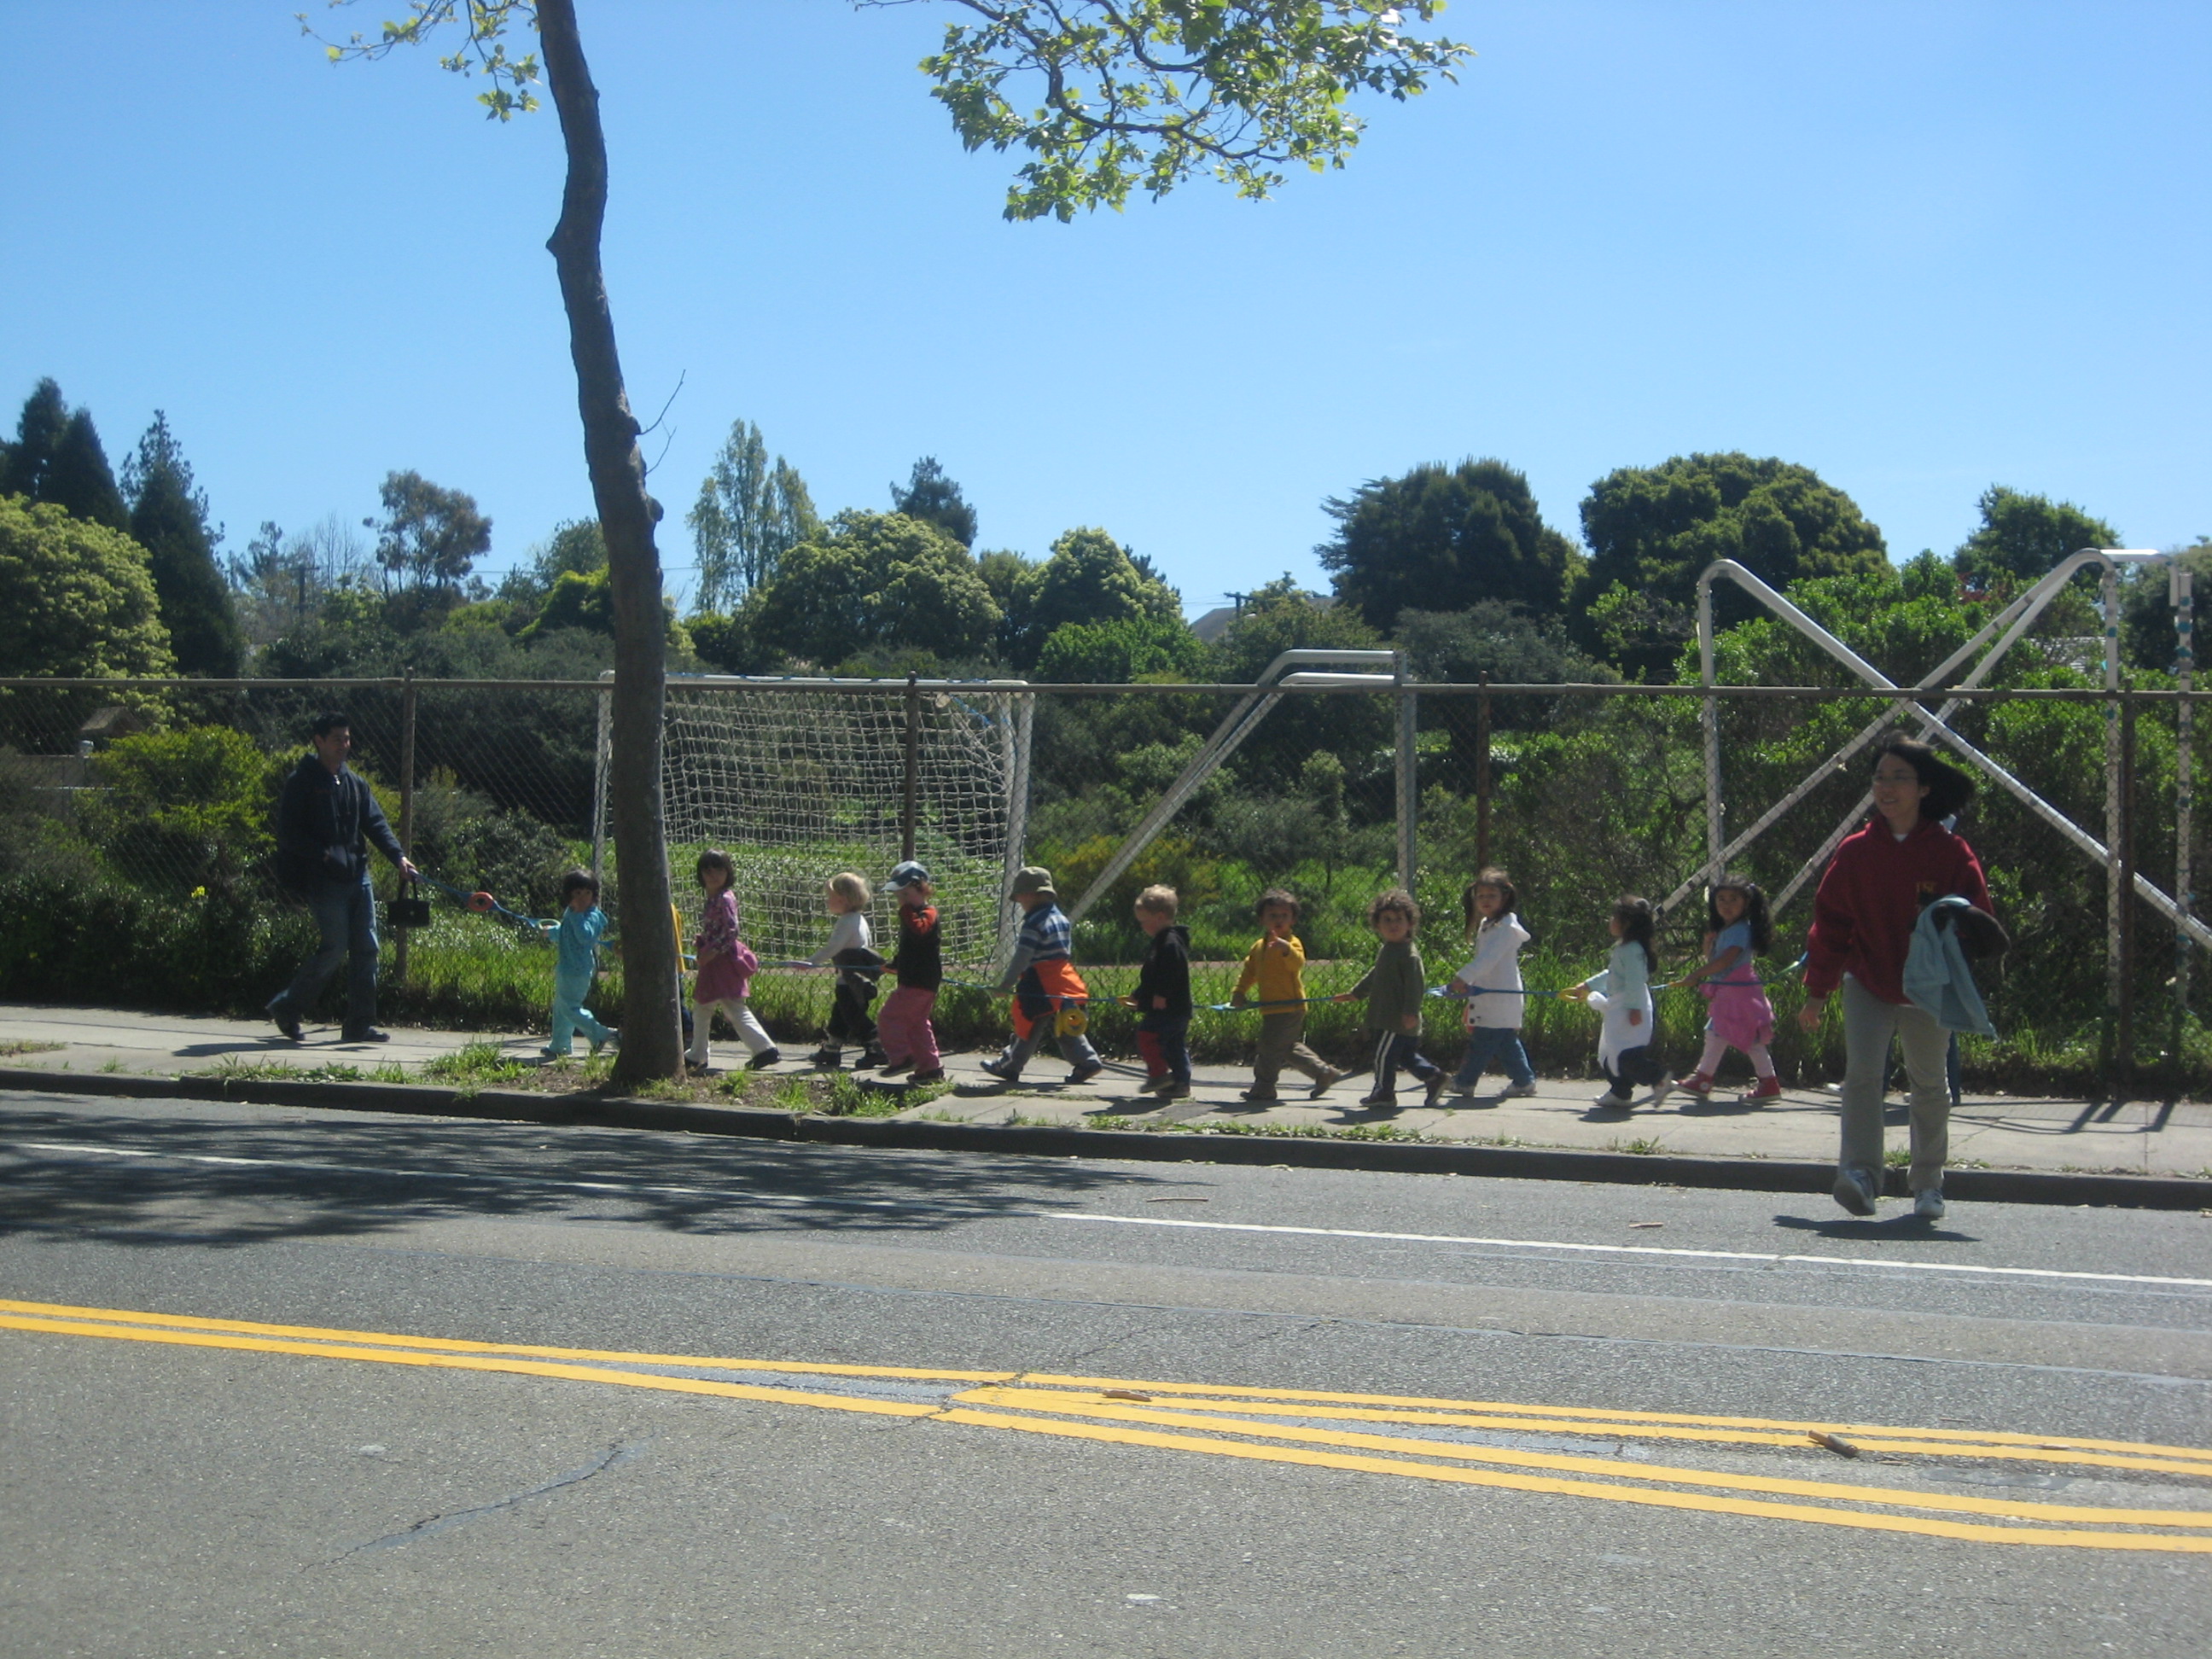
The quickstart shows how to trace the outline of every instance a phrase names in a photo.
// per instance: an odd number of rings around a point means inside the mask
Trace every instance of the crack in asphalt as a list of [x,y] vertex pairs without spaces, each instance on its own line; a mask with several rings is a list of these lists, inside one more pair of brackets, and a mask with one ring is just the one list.
[[337,1559],[342,1560],[355,1554],[398,1547],[514,1507],[531,1498],[580,1484],[641,1455],[650,1438],[612,1446],[596,1461],[536,1486],[473,1508],[434,1515],[404,1528],[352,1547]]

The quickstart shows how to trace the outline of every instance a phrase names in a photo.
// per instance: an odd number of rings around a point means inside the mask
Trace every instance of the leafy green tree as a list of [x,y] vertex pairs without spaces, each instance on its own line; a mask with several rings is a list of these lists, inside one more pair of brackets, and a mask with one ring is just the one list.
[[1127,550],[1102,529],[1082,528],[1067,531],[1053,543],[1051,556],[1024,576],[1026,629],[1015,645],[1015,661],[1024,669],[1033,665],[1046,640],[1059,628],[1069,623],[1093,623],[1126,618],[1180,619],[1182,602],[1174,589],[1138,568]]
[[1214,647],[1215,672],[1224,681],[1238,684],[1252,683],[1283,651],[1296,647],[1374,649],[1383,644],[1380,635],[1352,607],[1313,600],[1287,574],[1250,595]]
[[1188,681],[1202,675],[1207,664],[1208,650],[1181,618],[1144,615],[1098,623],[1067,623],[1056,629],[1045,642],[1035,670],[1038,679],[1057,683],[1125,684],[1148,678],[1164,677]]
[[228,574],[242,631],[250,648],[257,653],[276,641],[314,624],[330,596],[342,589],[362,587],[370,555],[356,526],[334,513],[300,532],[289,532],[272,521],[264,521],[243,555],[228,560]]
[[689,515],[699,568],[696,605],[702,613],[726,610],[774,578],[785,552],[817,533],[821,524],[803,478],[780,454],[771,465],[758,428],[743,419],[734,422]]
[[1015,664],[1021,660],[1023,645],[1029,636],[1031,624],[1030,612],[1036,595],[1041,562],[1016,551],[998,549],[977,555],[978,570],[1002,615],[994,646],[995,654],[1002,663]]
[[893,511],[932,524],[963,547],[973,548],[978,523],[974,507],[967,502],[957,483],[946,475],[933,455],[915,461],[907,485],[890,484]]
[[973,655],[988,648],[1000,617],[971,555],[933,526],[897,514],[841,513],[818,538],[790,549],[775,579],[761,590],[744,614],[757,640],[775,649],[825,666],[877,647],[926,648],[940,657]]
[[144,549],[125,534],[80,520],[52,503],[33,503],[19,496],[0,496],[0,592],[9,598],[0,607],[0,674],[65,677],[161,676],[176,672]]
[[118,737],[92,763],[99,788],[90,793],[83,815],[86,830],[118,873],[137,883],[179,894],[203,884],[233,890],[248,865],[274,848],[270,825],[283,763],[270,760],[247,733],[220,725]]
[[575,520],[559,522],[545,542],[532,547],[524,562],[513,568],[501,581],[495,596],[526,610],[540,604],[556,581],[565,574],[588,574],[606,568],[608,561],[604,537],[596,520]]
[[1323,568],[1332,571],[1338,599],[1356,607],[1376,630],[1389,631],[1406,608],[1449,612],[1490,599],[1520,605],[1538,614],[1558,614],[1583,570],[1580,555],[1568,538],[1544,523],[1524,475],[1497,459],[1469,459],[1451,469],[1437,462],[1416,467],[1401,477],[1370,480],[1347,498],[1330,498],[1323,507],[1340,526],[1335,537],[1316,550]]
[[757,640],[744,609],[730,614],[696,613],[685,621],[696,655],[709,671],[730,674],[766,673],[776,665],[776,654]]
[[[2179,644],[2171,599],[2170,573],[2165,566],[2150,566],[2124,574],[2121,592],[2124,647],[2128,661],[2136,668],[2166,673],[2174,672]],[[2212,536],[2199,536],[2191,545],[2171,550],[2192,574],[2197,616],[2212,615]],[[2195,651],[2197,682],[2200,686],[2212,679],[2212,654],[2201,646]]]
[[[1252,788],[1270,792],[1302,773],[1306,755],[1322,748],[1336,754],[1348,776],[1364,787],[1370,781],[1378,759],[1386,770],[1394,726],[1392,711],[1383,698],[1328,695],[1279,705],[1243,745],[1233,765]],[[1314,602],[1286,575],[1246,599],[1243,610],[1212,647],[1216,676],[1227,682],[1254,683],[1283,651],[1297,647],[1374,649],[1382,643],[1380,636],[1352,606]],[[1389,811],[1388,799],[1377,798],[1380,807]]]
[[179,669],[184,673],[227,678],[239,674],[243,657],[243,640],[228,587],[214,554],[222,532],[209,523],[208,504],[161,411],[157,410],[135,454],[125,463],[122,489],[131,505],[130,533],[148,552],[149,567]]
[[2122,545],[2118,532],[2106,522],[2074,505],[1993,484],[1977,501],[1982,522],[1953,555],[1953,565],[1963,584],[1978,590],[2010,592],[2034,582],[2074,553],[2089,548],[2112,548]]
[[[1603,650],[1624,670],[1664,672],[1693,629],[1696,582],[1707,564],[1732,559],[1778,590],[1801,579],[1888,569],[1882,537],[1850,498],[1806,466],[1729,452],[1674,457],[1654,468],[1620,468],[1594,484],[1580,511],[1591,558],[1581,588],[1582,641]],[[1716,617],[1725,624],[1753,614],[1753,604],[1723,584],[1716,593]]]
[[[1520,608],[1498,600],[1486,600],[1463,611],[1439,612],[1408,610],[1400,614],[1397,642],[1407,651],[1414,677],[1422,681],[1463,684],[1477,682],[1484,673],[1498,684],[1605,683],[1620,678],[1609,666],[1591,659],[1569,642],[1562,618],[1531,617]],[[1472,704],[1462,697],[1423,699],[1419,707],[1423,730],[1444,732],[1450,746],[1450,774],[1438,780],[1463,794],[1476,787],[1480,757]],[[1491,700],[1494,731],[1544,730],[1577,719],[1583,712],[1561,697],[1501,696]]]
[[[948,28],[942,52],[923,63],[966,146],[1029,152],[1005,210],[1010,218],[1071,217],[1078,207],[1117,206],[1139,185],[1158,197],[1200,171],[1224,179],[1249,198],[1263,196],[1292,161],[1318,170],[1343,164],[1363,128],[1343,105],[1362,88],[1403,100],[1450,73],[1468,48],[1405,33],[1405,11],[1386,0],[1285,0],[1258,14],[1231,18],[1218,8],[1184,9],[1175,0],[1046,4],[1040,0],[966,0],[981,21]],[[613,818],[633,909],[622,931],[625,986],[633,1003],[616,1075],[624,1083],[680,1074],[679,981],[666,912],[669,887],[659,796],[662,748],[661,579],[638,420],[627,398],[600,253],[609,180],[605,137],[572,0],[410,0],[406,16],[327,49],[332,60],[380,57],[456,25],[461,44],[441,60],[447,70],[489,78],[480,100],[498,120],[536,108],[537,52],[507,53],[507,31],[535,28],[568,164],[561,215],[550,240],[569,328],[587,465],[610,554],[618,671],[611,699]],[[1412,0],[1412,15],[1428,22],[1439,0]]]
[[379,490],[384,517],[364,521],[364,526],[377,531],[376,561],[386,574],[387,591],[395,579],[404,590],[417,597],[430,595],[450,601],[458,599],[477,558],[490,550],[492,521],[479,512],[475,499],[465,492],[438,486],[413,470],[389,472]]

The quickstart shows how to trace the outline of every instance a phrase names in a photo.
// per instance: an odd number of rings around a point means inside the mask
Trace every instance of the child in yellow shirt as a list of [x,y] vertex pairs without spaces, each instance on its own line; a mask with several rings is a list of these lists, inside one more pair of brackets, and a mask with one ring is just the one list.
[[1303,944],[1293,932],[1299,913],[1298,901],[1288,891],[1279,888],[1264,891],[1255,908],[1264,933],[1247,955],[1231,1000],[1233,1007],[1248,1006],[1247,992],[1255,989],[1262,1017],[1251,1089],[1241,1097],[1252,1104],[1279,1101],[1276,1084],[1285,1065],[1314,1079],[1311,1097],[1317,1099],[1345,1074],[1325,1062],[1303,1042],[1305,1017]]

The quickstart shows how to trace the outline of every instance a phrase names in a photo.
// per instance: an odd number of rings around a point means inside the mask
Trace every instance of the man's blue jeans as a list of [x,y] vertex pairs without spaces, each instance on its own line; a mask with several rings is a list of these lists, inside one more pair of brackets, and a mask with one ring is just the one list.
[[374,1024],[379,947],[373,891],[367,879],[323,885],[305,896],[321,937],[319,949],[302,966],[288,988],[269,1005],[271,1013],[288,1009],[295,1017],[306,1017],[331,977],[343,963],[349,965],[344,1032],[351,1036]]

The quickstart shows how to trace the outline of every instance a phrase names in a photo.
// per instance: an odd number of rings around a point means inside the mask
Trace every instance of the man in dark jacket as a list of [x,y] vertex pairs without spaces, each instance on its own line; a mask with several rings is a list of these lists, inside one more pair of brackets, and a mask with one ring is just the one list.
[[284,781],[276,810],[275,829],[278,873],[284,884],[310,908],[320,932],[320,947],[267,1007],[278,1029],[293,1042],[301,1041],[301,1019],[343,961],[349,964],[343,1041],[354,1042],[387,1041],[374,1022],[379,945],[366,849],[371,842],[410,879],[419,873],[406,856],[367,782],[345,765],[351,741],[349,719],[341,713],[319,714],[312,726],[313,750]]

